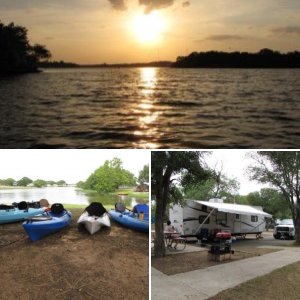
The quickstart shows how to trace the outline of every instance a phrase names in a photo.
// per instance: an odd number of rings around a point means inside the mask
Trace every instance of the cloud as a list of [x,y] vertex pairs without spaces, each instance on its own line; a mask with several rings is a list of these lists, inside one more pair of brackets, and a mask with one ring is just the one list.
[[190,2],[188,1],[186,1],[182,3],[182,6],[185,7],[189,7],[190,6]]
[[168,7],[173,5],[174,4],[174,0],[139,0],[139,4],[145,6],[145,13],[149,13],[151,11],[155,9],[160,9]]
[[204,40],[217,41],[235,40],[240,40],[245,39],[241,36],[237,35],[221,34],[223,35],[212,35],[205,38]]
[[300,35],[300,26],[288,26],[284,27],[280,27],[274,28],[270,31],[274,34],[282,35],[287,34],[295,34]]
[[122,11],[127,9],[126,2],[126,0],[108,0],[111,4],[114,9]]

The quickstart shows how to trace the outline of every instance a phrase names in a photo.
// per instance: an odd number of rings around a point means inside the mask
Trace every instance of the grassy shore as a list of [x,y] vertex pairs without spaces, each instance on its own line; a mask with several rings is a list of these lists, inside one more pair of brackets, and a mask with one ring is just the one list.
[[[110,195],[114,195],[116,196],[120,194],[126,194],[127,197],[133,197],[148,200],[149,198],[149,193],[147,192],[135,192],[133,188],[129,189],[119,189],[114,192],[108,194]],[[82,189],[84,192],[85,193],[88,195],[98,194],[97,191],[93,190],[86,190]]]

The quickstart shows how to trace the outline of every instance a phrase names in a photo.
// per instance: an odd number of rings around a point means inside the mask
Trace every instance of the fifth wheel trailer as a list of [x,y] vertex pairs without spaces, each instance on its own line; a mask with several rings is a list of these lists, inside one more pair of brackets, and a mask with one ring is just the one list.
[[186,237],[196,237],[200,239],[209,236],[209,237],[214,236],[217,231],[230,231],[233,236],[245,236],[248,234],[254,234],[258,236],[265,230],[265,218],[271,218],[270,214],[263,212],[262,208],[257,206],[253,207],[254,206],[225,203],[220,199],[212,199],[208,201],[188,200],[184,207],[174,204],[169,211],[169,218],[172,224],[179,233]]

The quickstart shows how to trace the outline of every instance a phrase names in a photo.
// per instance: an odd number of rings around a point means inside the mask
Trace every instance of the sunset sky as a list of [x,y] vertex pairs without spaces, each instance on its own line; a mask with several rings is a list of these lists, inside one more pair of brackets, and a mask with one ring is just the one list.
[[13,21],[28,28],[31,43],[37,43],[45,44],[52,53],[55,60],[62,60],[80,63],[100,63],[143,62],[157,60],[175,60],[177,56],[187,54],[193,51],[219,50],[232,51],[256,51],[266,47],[282,51],[300,50],[300,0],[155,0],[12,0],[0,0],[0,18],[2,22],[7,23]]

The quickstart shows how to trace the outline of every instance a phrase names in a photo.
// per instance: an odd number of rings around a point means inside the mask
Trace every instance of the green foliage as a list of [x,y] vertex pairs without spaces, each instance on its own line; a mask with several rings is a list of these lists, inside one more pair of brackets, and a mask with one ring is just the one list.
[[255,192],[249,193],[247,197],[248,201],[249,204],[253,206],[262,206],[264,211],[268,212],[269,213],[273,216],[273,219],[280,219],[291,218],[291,211],[290,211],[288,203],[283,196],[281,192],[280,194],[277,190],[269,188],[265,188],[260,190],[260,192]]
[[[156,218],[155,227],[156,237],[154,245],[154,252],[156,257],[160,257],[165,256],[165,248],[163,230],[163,224],[168,204],[172,201],[182,201],[183,197],[179,186],[183,184],[182,178],[186,179],[184,183],[191,182],[201,182],[208,179],[211,175],[211,173],[206,167],[203,161],[204,152],[192,151],[151,151],[151,178],[152,192],[156,201],[155,220]],[[183,172],[186,172],[184,177],[180,176]]]
[[300,152],[296,151],[260,151],[252,155],[255,163],[248,168],[248,171],[251,179],[264,183],[269,183],[280,192],[283,196],[290,209],[292,217],[294,222],[296,234],[296,242],[300,244]]
[[15,181],[13,178],[9,178],[5,179],[0,179],[0,185],[7,186],[13,186],[13,185]]
[[60,186],[66,185],[66,181],[62,180],[60,180],[55,183]]
[[32,180],[31,179],[27,177],[23,177],[23,178],[18,181],[17,180],[17,185],[20,186],[26,186],[34,181]]
[[52,185],[56,184],[56,182],[52,180],[47,180],[46,183],[48,185],[54,186]]
[[138,181],[140,184],[145,183],[147,182],[148,184],[149,180],[149,165],[145,165],[141,171],[139,172]]
[[43,187],[47,185],[47,182],[46,181],[41,179],[38,179],[33,182],[34,186],[39,188]]
[[115,191],[118,187],[123,185],[128,186],[132,186],[136,185],[136,180],[133,174],[127,170],[123,169],[122,162],[119,158],[114,158],[110,161],[106,160],[104,164],[92,173],[88,178],[84,184],[82,184],[83,188],[86,189],[95,190],[100,193],[109,193]]
[[186,198],[191,199],[198,199],[206,201],[213,198],[221,198],[225,200],[225,202],[234,202],[235,197],[239,189],[239,183],[236,179],[227,177],[223,175],[219,174],[218,176],[213,176],[204,182],[193,184],[194,185],[189,184],[185,187],[184,191]]
[[85,182],[84,181],[80,181],[76,183],[76,187],[79,188],[84,189],[85,186]]

